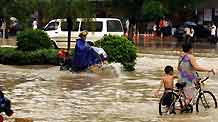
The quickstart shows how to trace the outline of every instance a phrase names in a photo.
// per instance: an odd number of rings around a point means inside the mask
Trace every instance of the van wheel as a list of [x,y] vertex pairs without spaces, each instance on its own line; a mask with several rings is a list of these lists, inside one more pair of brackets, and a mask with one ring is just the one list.
[[52,41],[52,47],[56,49],[58,49],[58,47],[54,41]]

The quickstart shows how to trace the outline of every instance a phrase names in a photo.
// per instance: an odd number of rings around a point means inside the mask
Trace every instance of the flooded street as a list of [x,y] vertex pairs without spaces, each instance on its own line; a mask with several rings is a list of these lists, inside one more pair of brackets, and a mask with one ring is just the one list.
[[[33,118],[34,122],[185,122],[216,122],[218,119],[218,109],[213,109],[207,112],[196,113],[195,108],[193,114],[179,114],[172,116],[160,117],[158,111],[158,106],[159,98],[154,98],[154,92],[159,86],[159,80],[165,66],[168,65],[172,65],[176,69],[179,50],[176,46],[176,43],[150,43],[138,49],[138,57],[136,63],[136,70],[133,72],[127,72],[123,71],[119,64],[112,64],[115,68],[114,73],[106,73],[96,74],[85,72],[87,73],[74,73],[59,71],[59,67],[49,66],[14,66],[0,65],[0,86],[5,94],[12,102],[12,108],[14,109],[16,117],[28,117]],[[218,99],[218,67],[218,51],[216,46],[196,44],[194,50],[198,63],[211,68],[216,68],[217,74],[209,79],[207,89],[213,92]]]

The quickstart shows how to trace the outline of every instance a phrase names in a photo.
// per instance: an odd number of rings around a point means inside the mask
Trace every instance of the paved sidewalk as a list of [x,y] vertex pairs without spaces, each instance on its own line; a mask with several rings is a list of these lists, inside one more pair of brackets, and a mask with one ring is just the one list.
[[13,37],[9,37],[8,39],[3,40],[3,38],[0,38],[0,47],[16,47],[16,38],[14,35]]

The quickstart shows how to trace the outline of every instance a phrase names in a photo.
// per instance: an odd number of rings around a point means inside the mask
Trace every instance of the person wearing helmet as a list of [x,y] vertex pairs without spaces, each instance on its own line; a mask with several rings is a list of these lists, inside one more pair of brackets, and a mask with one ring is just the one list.
[[87,31],[82,31],[79,35],[79,37],[80,38],[76,39],[76,43],[75,47],[74,54],[72,61],[72,69],[75,71],[81,71],[86,69],[90,66],[101,63],[101,60],[98,55],[89,44],[86,40],[88,33]]

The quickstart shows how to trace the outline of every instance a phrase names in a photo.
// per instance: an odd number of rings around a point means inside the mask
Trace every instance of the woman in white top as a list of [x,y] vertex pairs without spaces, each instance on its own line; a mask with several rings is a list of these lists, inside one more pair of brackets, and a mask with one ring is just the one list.
[[37,29],[38,22],[37,22],[36,18],[35,18],[32,24],[33,28],[33,29]]

